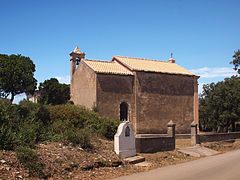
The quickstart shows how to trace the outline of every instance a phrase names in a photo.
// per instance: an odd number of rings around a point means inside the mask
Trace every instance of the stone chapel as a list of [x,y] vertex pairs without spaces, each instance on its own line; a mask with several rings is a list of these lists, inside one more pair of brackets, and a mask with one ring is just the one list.
[[85,54],[77,47],[70,53],[71,75],[71,100],[77,105],[82,105],[90,109],[97,106],[101,115],[114,119],[118,119],[121,121],[129,121],[133,128],[135,134],[161,134],[166,133],[167,124],[171,119],[176,125],[176,133],[190,133],[190,124],[194,121],[198,124],[198,76],[191,72],[176,64],[172,57],[167,61],[163,61],[146,59],[129,57],[115,56],[109,61],[90,60],[85,58]]

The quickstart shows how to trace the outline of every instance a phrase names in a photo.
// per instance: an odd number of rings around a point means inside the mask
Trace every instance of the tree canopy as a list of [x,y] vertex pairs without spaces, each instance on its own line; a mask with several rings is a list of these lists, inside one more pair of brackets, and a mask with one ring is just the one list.
[[9,96],[11,93],[11,103],[14,99],[15,95],[23,93],[28,93],[33,94],[36,88],[37,82],[38,81],[34,78],[35,66],[32,60],[28,57],[27,57],[20,55],[11,55],[9,56],[4,54],[0,54],[0,96],[5,98]]
[[233,60],[229,63],[232,64],[234,65],[234,71],[235,69],[238,73],[239,75],[240,73],[240,67],[239,69],[240,63],[240,49],[237,50],[239,51],[236,51],[232,57],[233,57]]
[[65,84],[61,84],[56,78],[52,78],[48,80],[46,80],[42,83],[40,83],[39,87],[40,95],[41,93],[40,97],[39,102],[45,104],[57,105],[58,104],[63,104],[67,103],[70,98],[70,90],[69,85]]
[[240,120],[240,77],[236,76],[232,76],[231,78],[227,78],[223,81],[216,83],[207,84],[203,86],[203,91],[199,99],[199,113],[200,127],[203,130],[215,130],[219,132],[227,132],[231,126],[232,131],[236,130],[235,129],[235,122]]

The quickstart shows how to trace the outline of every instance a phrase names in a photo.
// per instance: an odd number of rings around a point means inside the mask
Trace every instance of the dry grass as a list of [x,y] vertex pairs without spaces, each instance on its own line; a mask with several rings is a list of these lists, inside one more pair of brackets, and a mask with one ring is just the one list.
[[[38,154],[45,166],[44,171],[51,179],[109,179],[125,175],[127,175],[161,167],[177,164],[197,159],[198,158],[191,157],[176,151],[177,150],[171,151],[161,152],[150,154],[139,154],[145,157],[147,162],[148,162],[146,166],[139,166],[122,163],[122,161],[113,151],[113,142],[103,139],[99,139],[94,144],[95,149],[86,151],[77,146],[75,147],[68,144],[57,143],[55,142],[52,143],[38,144],[35,150]],[[17,159],[14,152],[10,151],[0,151],[0,179],[36,179],[38,178],[29,177],[28,170],[25,169]],[[228,141],[208,143],[203,143],[202,145],[209,148],[222,152],[240,149],[240,140],[232,141]],[[176,149],[190,146],[190,139],[176,139]]]
[[240,139],[235,139],[237,140],[229,140],[217,142],[212,142],[202,143],[201,145],[208,148],[218,151],[222,153],[229,151],[240,149]]

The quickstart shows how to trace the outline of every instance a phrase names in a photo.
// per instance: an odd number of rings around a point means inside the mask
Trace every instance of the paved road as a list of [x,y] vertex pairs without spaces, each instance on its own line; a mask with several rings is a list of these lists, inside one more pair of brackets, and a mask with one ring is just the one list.
[[163,168],[160,168],[146,172],[135,174],[130,176],[126,176],[115,179],[118,180],[240,180],[240,150],[236,150],[238,151],[233,151],[223,154],[208,157],[193,161]]

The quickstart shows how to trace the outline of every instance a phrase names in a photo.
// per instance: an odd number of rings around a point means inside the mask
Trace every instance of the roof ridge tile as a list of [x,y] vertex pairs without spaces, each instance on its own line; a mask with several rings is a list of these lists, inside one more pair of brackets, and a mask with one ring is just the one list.
[[139,60],[137,59],[141,60],[154,61],[160,62],[169,63],[168,61],[156,60],[152,59],[140,58],[132,57],[118,56],[113,56],[116,57],[124,58],[131,59],[135,59]]
[[83,61],[93,61],[98,62],[109,63],[109,61],[102,60],[98,60],[88,59],[83,59]]

